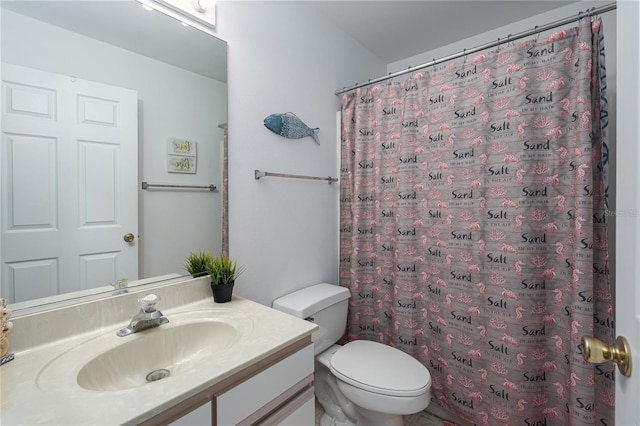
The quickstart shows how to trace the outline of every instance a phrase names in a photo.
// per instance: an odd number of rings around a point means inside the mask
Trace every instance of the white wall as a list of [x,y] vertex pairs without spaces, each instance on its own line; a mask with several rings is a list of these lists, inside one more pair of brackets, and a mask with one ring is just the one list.
[[[326,22],[301,2],[277,1],[222,1],[217,4],[217,33],[228,42],[230,255],[248,268],[234,289],[237,294],[268,305],[277,297],[297,289],[323,281],[338,283],[338,185],[317,181],[307,181],[268,177],[255,181],[254,169],[272,172],[336,177],[338,172],[335,111],[339,109],[339,99],[333,94],[336,89],[384,72],[387,66],[361,46]],[[263,119],[271,113],[295,112],[309,127],[320,127],[321,146],[316,145],[310,137],[293,141],[274,134],[264,127]]]
[[[2,14],[2,61],[136,90],[139,98],[139,180],[158,183],[202,185],[215,184],[221,186],[221,157],[222,131],[216,124],[226,121],[226,84],[148,58],[3,9]],[[139,190],[139,233],[140,277],[155,276],[174,272],[183,273],[184,258],[189,252],[204,249],[219,254],[221,246],[221,192],[155,192]],[[196,141],[198,150],[198,172],[194,175],[168,174],[166,170],[166,141],[170,136]]]

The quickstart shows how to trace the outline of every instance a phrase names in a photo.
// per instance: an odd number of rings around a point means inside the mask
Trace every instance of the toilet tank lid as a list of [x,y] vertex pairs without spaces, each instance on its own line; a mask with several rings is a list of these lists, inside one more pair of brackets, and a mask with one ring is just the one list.
[[285,312],[300,318],[306,318],[332,305],[350,298],[350,292],[347,288],[332,284],[325,283],[321,283],[307,287],[284,296],[277,299],[273,302],[272,307],[280,311]]

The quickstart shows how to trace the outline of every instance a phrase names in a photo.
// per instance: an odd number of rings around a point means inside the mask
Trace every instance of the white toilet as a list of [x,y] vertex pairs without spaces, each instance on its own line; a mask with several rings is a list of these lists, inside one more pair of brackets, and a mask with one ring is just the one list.
[[402,416],[425,410],[430,401],[431,376],[425,366],[409,355],[393,347],[366,340],[353,341],[341,346],[335,344],[342,336],[346,327],[349,293],[348,289],[330,284],[323,283],[308,287],[277,299],[273,303],[273,308],[316,323],[320,327],[312,336],[316,357],[314,381],[316,397],[325,410],[321,426],[347,425],[380,426],[403,426]]

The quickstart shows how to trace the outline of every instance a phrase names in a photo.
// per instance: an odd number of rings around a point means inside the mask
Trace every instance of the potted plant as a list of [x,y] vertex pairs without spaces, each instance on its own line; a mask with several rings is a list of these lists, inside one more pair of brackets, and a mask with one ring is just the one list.
[[215,256],[209,264],[208,269],[211,280],[211,286],[215,302],[220,303],[229,302],[232,296],[233,288],[236,278],[240,276],[244,271],[244,266],[238,266],[236,262],[228,257],[224,256]]
[[185,261],[184,268],[187,271],[195,278],[209,274],[210,264],[214,261],[212,256],[209,252],[201,251],[197,253],[190,252]]

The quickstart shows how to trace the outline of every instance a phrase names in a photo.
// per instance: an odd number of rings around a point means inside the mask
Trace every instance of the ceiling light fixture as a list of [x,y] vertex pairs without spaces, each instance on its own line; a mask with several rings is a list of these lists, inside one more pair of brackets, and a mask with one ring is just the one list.
[[208,34],[216,36],[215,30],[215,0],[136,0],[147,8],[151,8],[180,21],[186,25],[191,26]]

